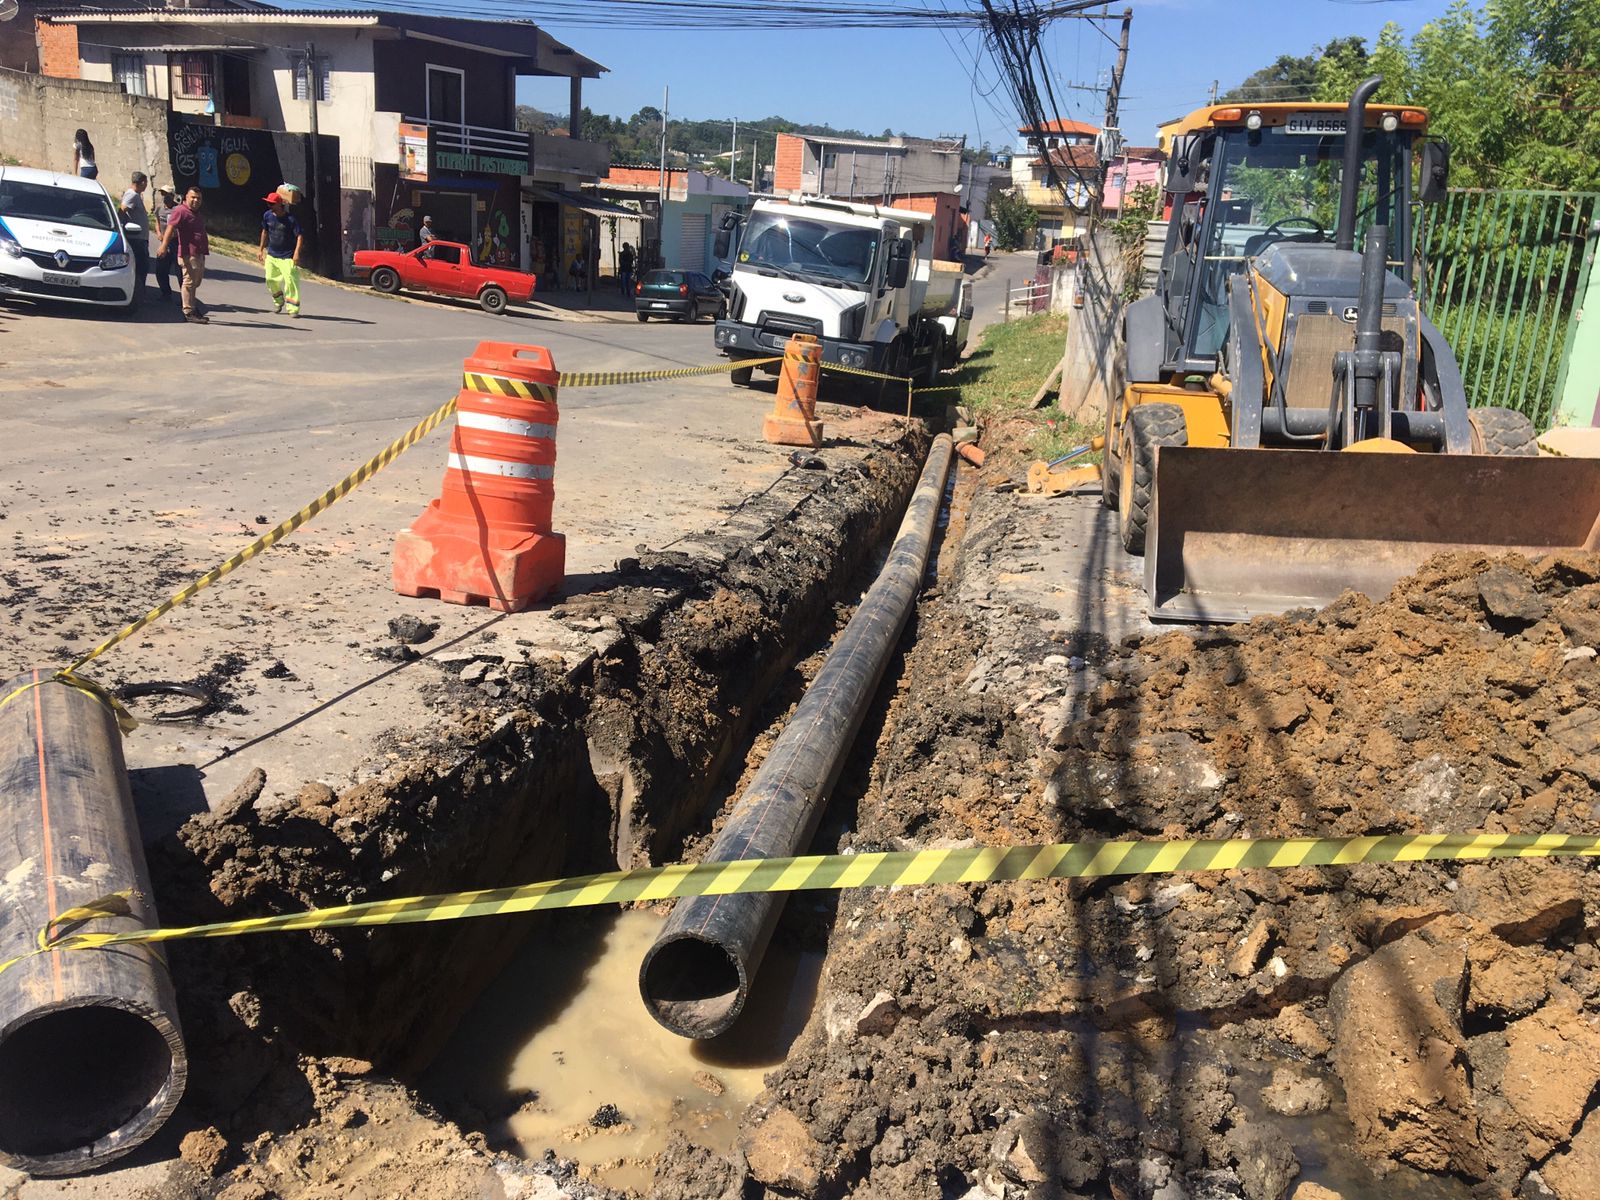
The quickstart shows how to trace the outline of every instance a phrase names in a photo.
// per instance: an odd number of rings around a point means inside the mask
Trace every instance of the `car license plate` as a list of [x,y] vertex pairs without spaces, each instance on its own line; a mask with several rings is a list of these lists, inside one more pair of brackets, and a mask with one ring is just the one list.
[[61,274],[46,271],[42,273],[43,282],[48,284],[68,286],[78,286],[82,283],[79,277],[71,274]]
[[1346,117],[1344,113],[1297,112],[1289,114],[1286,119],[1284,128],[1286,133],[1292,135],[1329,136],[1343,135],[1346,129]]
[[653,302],[651,306],[653,308],[660,309],[664,309],[668,307],[668,304],[664,302]]

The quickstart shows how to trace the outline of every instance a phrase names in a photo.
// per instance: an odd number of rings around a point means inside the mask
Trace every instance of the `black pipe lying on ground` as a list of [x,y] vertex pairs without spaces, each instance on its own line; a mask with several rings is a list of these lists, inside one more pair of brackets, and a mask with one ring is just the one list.
[[[952,453],[950,437],[936,437],[886,563],[711,848],[705,861],[782,857],[802,853],[815,833],[824,805],[920,590]],[[699,897],[680,901],[640,967],[640,989],[646,1007],[660,1024],[681,1036],[706,1040],[727,1031],[739,1017],[786,897],[776,894]]]
[[[186,1081],[187,1061],[172,982],[163,956],[151,945],[118,946],[25,956],[0,975],[0,1161],[39,1177],[90,1171],[128,1152],[155,1133],[176,1108]],[[115,716],[104,699],[39,669],[9,681],[0,693],[0,912],[0,961],[30,953],[43,927],[69,909],[124,892],[125,914],[95,919],[95,931],[117,932],[158,926]]]

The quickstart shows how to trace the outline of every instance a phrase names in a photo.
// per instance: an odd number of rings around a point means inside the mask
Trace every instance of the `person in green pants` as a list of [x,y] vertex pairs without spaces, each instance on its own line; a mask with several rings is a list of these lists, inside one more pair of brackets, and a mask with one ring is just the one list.
[[266,284],[275,305],[275,312],[282,313],[287,308],[290,317],[300,317],[300,259],[304,238],[300,223],[289,211],[280,193],[274,191],[263,198],[269,207],[263,216],[260,244],[261,261],[265,269]]

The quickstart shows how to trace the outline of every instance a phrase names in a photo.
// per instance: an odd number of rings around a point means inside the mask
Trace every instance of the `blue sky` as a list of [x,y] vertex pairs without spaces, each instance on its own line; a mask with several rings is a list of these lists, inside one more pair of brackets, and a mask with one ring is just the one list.
[[[1017,122],[1002,87],[985,96],[996,80],[986,59],[972,81],[974,35],[963,40],[936,30],[716,31],[649,31],[567,28],[551,22],[551,33],[611,69],[599,81],[586,81],[584,101],[593,110],[626,117],[645,105],[660,106],[663,84],[671,88],[671,114],[697,120],[778,116],[878,133],[888,128],[921,136],[966,133],[972,143],[1010,144]],[[1225,89],[1283,53],[1301,54],[1334,37],[1355,34],[1374,40],[1385,21],[1395,20],[1409,33],[1444,12],[1450,0],[1132,0],[1133,17],[1122,126],[1132,144],[1153,144],[1156,123],[1205,104],[1213,78]],[[1064,115],[1100,122],[1104,95],[1063,86],[1104,84],[1116,49],[1089,21],[1059,20],[1052,27],[1047,46]],[[523,81],[521,101],[564,113],[567,102],[565,81]],[[539,21],[536,2],[528,16]]]

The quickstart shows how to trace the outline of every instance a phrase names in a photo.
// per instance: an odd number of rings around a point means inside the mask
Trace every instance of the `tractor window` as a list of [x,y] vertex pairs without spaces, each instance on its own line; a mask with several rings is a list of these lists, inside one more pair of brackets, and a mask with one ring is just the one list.
[[[1215,144],[1207,224],[1198,247],[1200,280],[1189,349],[1193,358],[1214,356],[1227,337],[1227,277],[1244,269],[1246,261],[1281,241],[1333,243],[1337,222],[1343,147],[1340,136],[1288,134],[1283,127],[1267,127],[1258,131],[1228,130]],[[1389,226],[1391,265],[1409,275],[1408,255],[1398,250],[1408,243],[1402,182],[1408,169],[1407,137],[1369,129],[1363,136],[1363,178],[1357,206],[1357,249],[1367,227],[1378,222]]]

